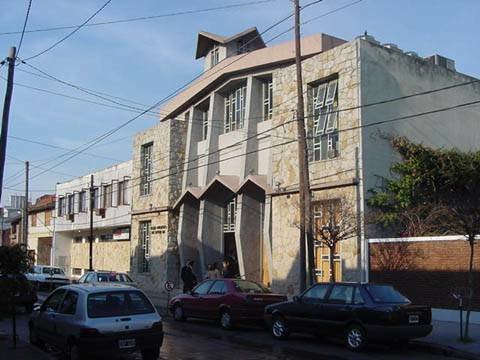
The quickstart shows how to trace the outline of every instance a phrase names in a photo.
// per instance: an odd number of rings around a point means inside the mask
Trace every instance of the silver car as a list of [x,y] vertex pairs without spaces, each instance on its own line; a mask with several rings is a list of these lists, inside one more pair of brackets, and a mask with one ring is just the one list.
[[30,342],[34,345],[42,347],[47,343],[64,352],[68,358],[72,360],[86,357],[91,354],[107,356],[112,353],[140,351],[144,360],[152,360],[158,358],[163,339],[162,319],[151,302],[142,291],[130,286],[115,284],[76,284],[66,286],[56,289],[32,315],[29,322]]

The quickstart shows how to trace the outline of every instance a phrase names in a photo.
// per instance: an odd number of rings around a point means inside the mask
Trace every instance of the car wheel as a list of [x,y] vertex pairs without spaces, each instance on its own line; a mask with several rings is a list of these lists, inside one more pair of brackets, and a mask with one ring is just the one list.
[[29,328],[29,341],[31,345],[38,347],[42,349],[45,348],[45,345],[43,341],[38,338],[38,334],[33,325],[30,325]]
[[363,328],[359,325],[351,325],[347,330],[345,334],[345,339],[346,345],[350,350],[355,351],[360,351],[366,346],[367,340],[366,334]]
[[233,328],[233,324],[231,312],[227,309],[225,309],[220,312],[220,323],[223,329],[229,330]]
[[83,359],[83,357],[80,348],[73,342],[69,342],[68,346],[67,344],[66,359],[69,360],[79,360]]
[[173,314],[175,320],[180,322],[186,320],[186,317],[183,308],[180,304],[176,304],[174,307]]
[[143,360],[156,360],[159,358],[160,352],[160,347],[155,347],[155,348],[143,350],[141,351],[142,357]]
[[287,324],[285,320],[282,316],[275,316],[272,322],[271,330],[272,334],[275,339],[283,340],[289,337],[289,330]]

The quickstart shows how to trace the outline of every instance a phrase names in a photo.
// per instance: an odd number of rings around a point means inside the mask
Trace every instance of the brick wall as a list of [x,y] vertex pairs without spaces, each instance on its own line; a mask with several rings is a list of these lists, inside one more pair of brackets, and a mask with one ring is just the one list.
[[[430,305],[437,308],[456,308],[458,303],[452,296],[453,292],[466,290],[470,249],[467,240],[453,240],[451,241],[429,241],[376,243],[370,244],[370,281],[375,282],[390,283],[414,302]],[[474,305],[475,310],[480,310],[480,247],[477,243],[475,247],[474,267],[475,271],[475,282]]]

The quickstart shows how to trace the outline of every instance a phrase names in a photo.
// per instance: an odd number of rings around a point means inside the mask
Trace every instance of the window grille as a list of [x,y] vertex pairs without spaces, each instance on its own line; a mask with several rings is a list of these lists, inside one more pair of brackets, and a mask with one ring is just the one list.
[[237,130],[238,129],[242,129],[244,125],[245,112],[245,108],[246,86],[242,86],[229,93],[225,99],[225,133]]
[[151,226],[151,221],[144,221],[140,223],[140,234],[139,269],[139,273],[145,273],[150,271],[150,238],[151,234],[150,230]]
[[219,62],[219,49],[218,45],[214,45],[213,49],[210,51],[210,55],[211,67],[212,67],[218,64]]
[[204,111],[203,113],[202,111],[202,140],[206,140],[207,139],[208,131],[208,111]]
[[237,208],[237,202],[235,197],[234,199],[227,204],[223,211],[224,211],[224,216],[223,231],[224,233],[233,232],[235,231],[235,227]]
[[338,80],[336,79],[329,82],[323,83],[312,88],[313,112],[313,127],[311,132],[313,135],[313,161],[324,160],[338,157],[339,153],[338,150],[339,146],[338,133],[338,117],[337,104]]
[[272,119],[273,115],[273,83],[271,79],[267,81],[262,83],[263,103],[263,120],[268,120]]
[[148,144],[142,145],[141,150],[141,166],[142,166],[141,170],[140,193],[142,195],[150,195],[151,189],[151,185],[152,163],[152,156],[153,142]]

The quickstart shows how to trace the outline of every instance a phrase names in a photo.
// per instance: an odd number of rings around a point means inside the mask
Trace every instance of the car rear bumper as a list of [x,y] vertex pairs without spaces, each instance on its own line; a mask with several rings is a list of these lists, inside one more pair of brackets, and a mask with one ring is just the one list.
[[422,325],[413,325],[391,326],[379,326],[371,325],[366,327],[367,334],[369,338],[379,340],[405,339],[409,339],[418,338],[424,337],[430,334],[432,330],[432,325],[428,324]]
[[[78,339],[77,344],[83,354],[104,354],[128,352],[147,349],[151,349],[157,347],[161,347],[163,343],[163,339],[164,335],[162,330],[155,331],[151,330],[147,331],[132,332],[107,335],[99,335],[94,337],[82,338]],[[135,339],[136,345],[130,348],[124,349],[119,348],[119,340],[125,340],[127,339]]]

